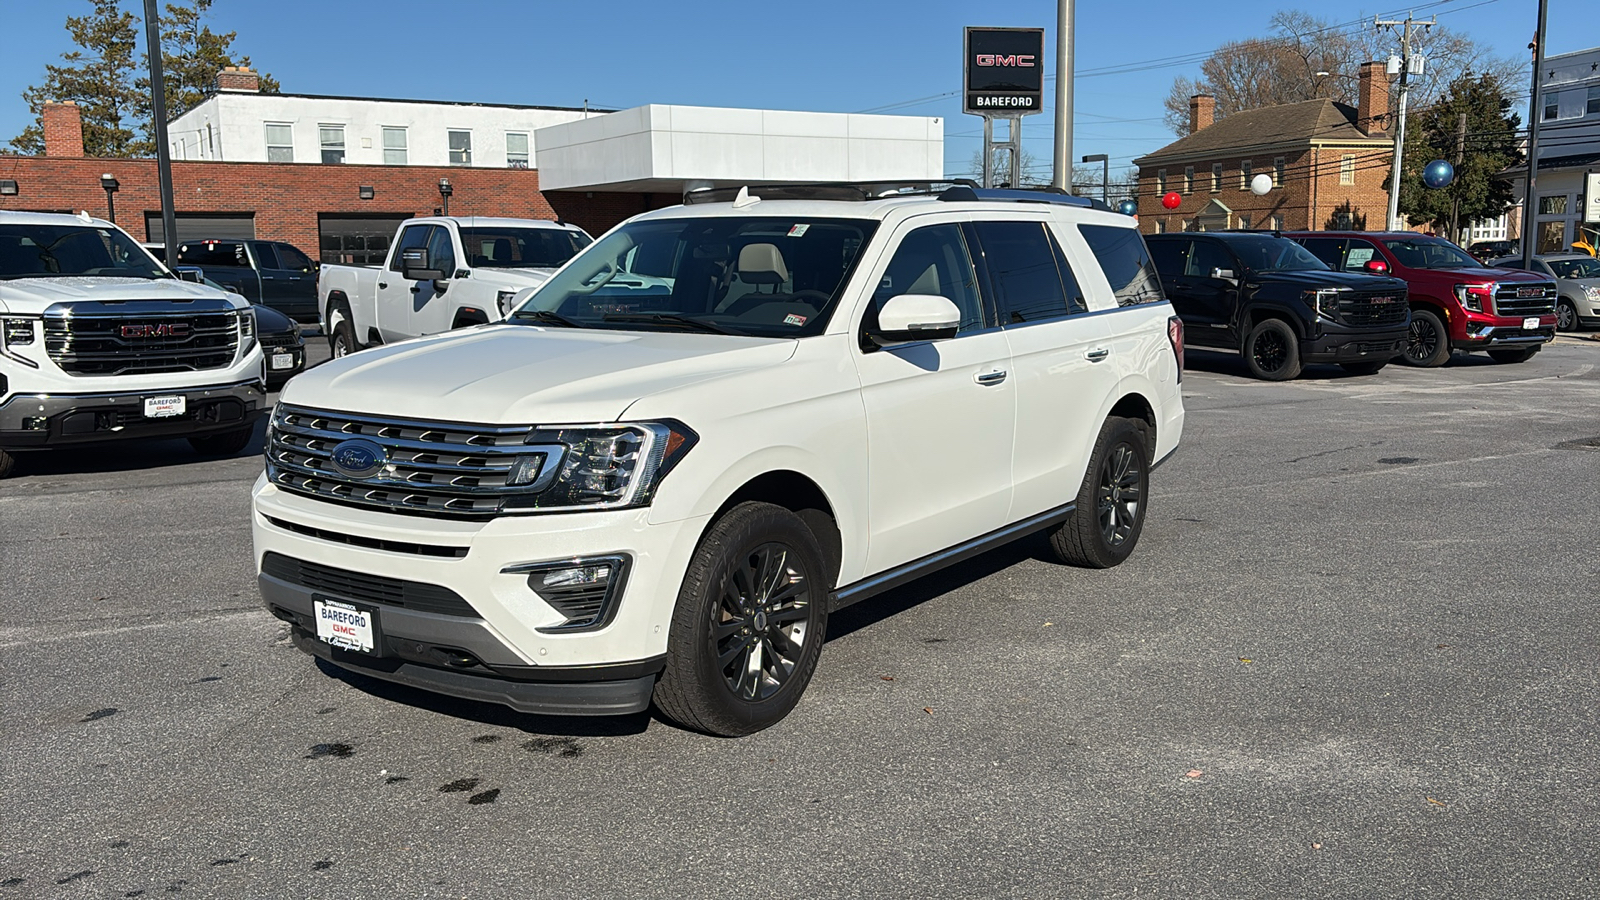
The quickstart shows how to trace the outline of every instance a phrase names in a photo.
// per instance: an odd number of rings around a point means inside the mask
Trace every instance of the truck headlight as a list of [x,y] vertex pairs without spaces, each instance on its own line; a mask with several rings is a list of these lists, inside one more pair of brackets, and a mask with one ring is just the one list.
[[660,481],[695,444],[699,437],[684,424],[668,420],[658,422],[535,429],[526,440],[531,452],[512,468],[507,484],[528,483],[536,492],[517,505],[517,509],[616,508],[648,505]]
[[31,345],[35,339],[35,331],[32,319],[16,318],[5,318],[0,320],[0,330],[3,330],[3,338],[5,346]]
[[497,305],[502,318],[508,316],[511,310],[513,301],[517,292],[513,290],[500,290],[497,294]]
[[1322,289],[1313,291],[1306,291],[1303,296],[1306,304],[1315,310],[1317,316],[1331,320],[1336,318],[1340,299],[1340,291],[1333,289]]
[[236,309],[238,318],[239,352],[241,356],[247,354],[254,348],[256,339],[256,323],[255,312],[253,308]]

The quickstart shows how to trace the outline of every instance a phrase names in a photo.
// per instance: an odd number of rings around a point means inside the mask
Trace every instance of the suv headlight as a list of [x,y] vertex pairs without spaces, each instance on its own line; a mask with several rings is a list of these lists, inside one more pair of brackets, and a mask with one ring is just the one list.
[[1306,291],[1303,296],[1306,304],[1315,310],[1317,316],[1331,320],[1336,319],[1341,292],[1335,289],[1323,289],[1312,291]]
[[527,485],[537,492],[516,504],[515,509],[606,509],[648,505],[660,481],[697,442],[698,435],[680,422],[666,420],[656,422],[535,429],[526,440],[531,452],[516,463],[507,477],[507,486]]
[[1490,303],[1493,297],[1497,286],[1493,281],[1487,284],[1475,285],[1471,284],[1458,284],[1454,286],[1454,292],[1463,307],[1471,311],[1483,312],[1490,308]]
[[512,304],[517,292],[513,290],[500,290],[497,294],[497,305],[502,318],[508,316],[511,310]]
[[1587,299],[1592,303],[1600,303],[1600,285],[1585,285],[1584,290]]

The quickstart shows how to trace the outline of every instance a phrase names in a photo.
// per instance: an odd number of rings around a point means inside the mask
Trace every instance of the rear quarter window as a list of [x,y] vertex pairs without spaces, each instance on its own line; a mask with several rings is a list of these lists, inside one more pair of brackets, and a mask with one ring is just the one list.
[[1102,225],[1080,224],[1078,230],[1089,247],[1110,284],[1119,307],[1161,302],[1165,300],[1154,261],[1138,229]]

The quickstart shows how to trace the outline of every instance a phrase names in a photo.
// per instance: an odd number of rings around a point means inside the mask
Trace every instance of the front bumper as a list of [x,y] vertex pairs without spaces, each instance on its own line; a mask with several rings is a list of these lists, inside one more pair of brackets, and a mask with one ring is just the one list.
[[1459,326],[1460,334],[1452,333],[1452,345],[1458,349],[1468,350],[1507,346],[1524,346],[1547,343],[1555,339],[1557,320],[1555,315],[1540,316],[1538,327],[1531,329],[1523,328],[1524,318],[1492,316],[1469,312]]
[[[500,703],[525,712],[614,714],[643,710],[664,660],[673,609],[688,561],[709,517],[653,524],[646,509],[501,517],[483,522],[448,520],[347,507],[292,494],[266,482],[263,476],[254,489],[254,546],[263,603],[276,616],[293,624],[296,643],[304,650],[342,668],[460,698]],[[533,592],[527,575],[505,570],[532,563],[613,555],[626,555],[631,561],[607,623],[591,629],[560,631],[564,616]],[[378,638],[371,653],[336,649],[316,638],[313,597],[325,597],[375,612]]]
[[1408,325],[1402,325],[1383,329],[1357,328],[1330,323],[1322,323],[1318,337],[1302,341],[1300,349],[1302,361],[1309,363],[1373,362],[1386,361],[1403,352],[1408,338]]
[[[0,449],[31,449],[114,440],[191,436],[232,429],[251,424],[266,411],[266,388],[259,379],[234,383],[190,388],[155,389],[132,392],[61,394],[16,394],[0,405]],[[185,397],[185,414],[161,418],[146,418],[143,413],[144,398],[179,396]]]

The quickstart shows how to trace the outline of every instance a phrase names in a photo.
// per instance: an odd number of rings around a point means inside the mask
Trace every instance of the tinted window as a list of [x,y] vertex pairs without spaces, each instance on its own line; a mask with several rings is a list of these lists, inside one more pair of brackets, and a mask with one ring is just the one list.
[[290,270],[309,271],[313,265],[310,259],[297,249],[290,245],[280,243],[272,245],[277,254],[279,262],[281,268]]
[[400,261],[404,250],[427,247],[432,226],[419,224],[405,227],[402,232],[391,261],[390,269],[397,272],[401,271]]
[[1564,278],[1600,278],[1600,260],[1592,259],[1567,259],[1553,261],[1551,265],[1558,276]]
[[461,237],[470,266],[506,268],[556,268],[568,261],[588,242],[582,233],[561,228],[476,227],[461,229]]
[[1290,239],[1266,235],[1236,235],[1229,239],[1228,246],[1246,269],[1259,272],[1276,271],[1326,271],[1329,267],[1305,248]]
[[1330,268],[1336,269],[1341,266],[1345,242],[1341,239],[1329,238],[1306,238],[1299,241],[1305,248]]
[[1460,268],[1476,268],[1482,265],[1458,246],[1440,238],[1420,237],[1415,239],[1396,239],[1383,241],[1400,264],[1410,268],[1431,269]]
[[[1069,315],[1070,310],[1052,239],[1042,222],[978,222],[974,226],[980,240],[990,279],[995,290],[1003,321],[1017,323],[1041,320]],[[1071,293],[1079,294],[1074,282]]]
[[0,226],[0,279],[76,275],[159,279],[169,277],[149,256],[146,252],[123,233],[112,229],[88,226],[15,224]]
[[207,267],[240,267],[245,265],[243,245],[237,242],[182,243],[179,248],[178,259],[179,264]]
[[[1232,271],[1236,269],[1236,262],[1228,250],[1216,242],[1205,240],[1196,240],[1188,259],[1185,274],[1193,277],[1210,278],[1213,271],[1219,269]],[[1241,274],[1235,271],[1235,276]]]
[[1187,239],[1165,239],[1163,240],[1152,240],[1148,244],[1152,259],[1159,274],[1168,277],[1172,277],[1183,274],[1188,251],[1191,241]]
[[1110,283],[1119,306],[1128,306],[1142,303],[1163,301],[1160,283],[1151,255],[1136,228],[1095,225],[1080,225],[1079,230]]
[[948,224],[919,228],[909,233],[901,242],[874,293],[873,312],[891,297],[902,294],[936,294],[950,299],[961,313],[960,333],[982,328],[984,318],[971,259],[959,224]]
[[253,247],[258,268],[265,270],[282,268],[279,263],[278,257],[274,250],[272,245],[264,242],[256,242]]

